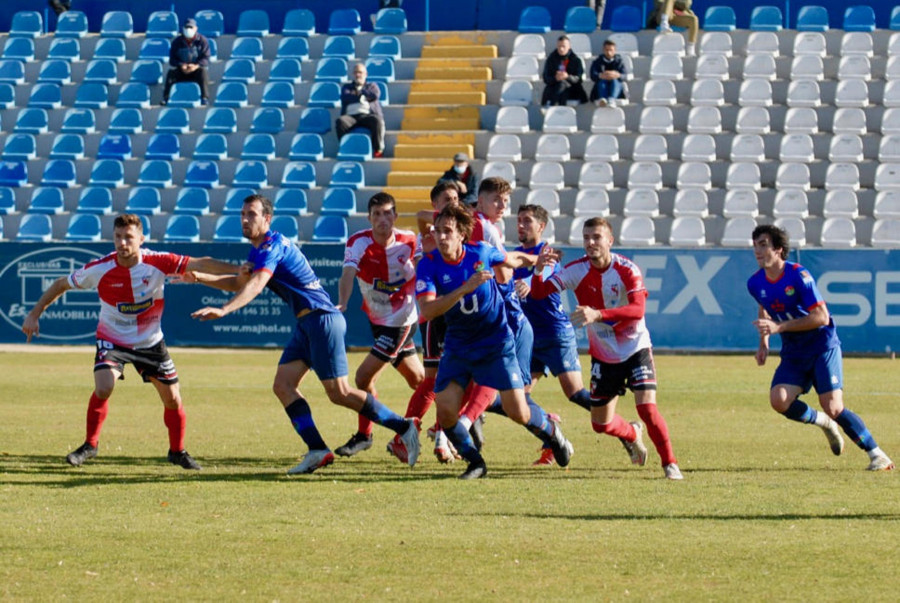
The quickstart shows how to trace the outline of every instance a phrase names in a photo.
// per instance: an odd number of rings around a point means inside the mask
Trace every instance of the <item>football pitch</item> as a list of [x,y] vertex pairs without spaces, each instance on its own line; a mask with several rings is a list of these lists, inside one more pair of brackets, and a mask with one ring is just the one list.
[[[782,419],[768,408],[767,390],[777,357],[760,370],[749,353],[742,356],[657,356],[660,410],[667,420],[685,481],[665,481],[652,443],[646,467],[633,467],[619,441],[592,432],[587,413],[564,399],[556,381],[541,380],[533,396],[548,410],[559,414],[576,451],[569,468],[530,466],[539,455],[539,440],[503,417],[489,415],[485,426],[488,478],[467,483],[456,479],[466,464],[439,465],[423,432],[423,455],[413,470],[388,456],[384,446],[393,434],[376,427],[373,449],[307,476],[285,475],[305,451],[271,390],[278,351],[173,350],[188,415],[187,449],[205,468],[191,473],[164,462],[168,443],[157,393],[129,368],[112,399],[97,458],[76,469],[65,464],[63,456],[83,442],[85,412],[92,385],[90,348],[82,350],[0,351],[0,548],[0,598],[31,600],[247,600],[316,601],[381,600],[761,600],[796,601],[897,600],[896,574],[900,566],[900,481],[897,472],[867,473],[865,454],[848,441],[843,456],[833,456],[820,429]],[[895,406],[900,388],[897,360],[846,359],[845,401],[864,418],[882,449],[900,461],[900,430]],[[302,386],[326,442],[337,448],[356,430],[356,414],[330,404],[313,375]],[[403,413],[410,392],[397,374],[389,369],[378,382],[379,398]],[[638,419],[629,395],[618,407],[627,421]],[[351,373],[363,356],[351,355]]]

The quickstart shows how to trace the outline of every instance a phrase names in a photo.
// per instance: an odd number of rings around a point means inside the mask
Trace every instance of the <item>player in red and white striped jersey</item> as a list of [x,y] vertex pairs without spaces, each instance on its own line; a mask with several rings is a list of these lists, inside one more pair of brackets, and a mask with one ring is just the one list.
[[142,223],[137,215],[124,214],[117,217],[114,224],[115,252],[91,262],[67,276],[58,279],[46,290],[25,319],[22,329],[29,343],[32,336],[39,335],[39,319],[44,310],[69,289],[97,289],[101,307],[97,332],[97,348],[94,367],[95,388],[88,405],[85,443],[66,457],[67,462],[77,467],[96,455],[100,431],[108,412],[108,402],[117,380],[123,378],[124,364],[132,363],[145,382],[150,382],[156,387],[164,406],[164,421],[169,433],[168,461],[187,469],[201,469],[200,465],[184,450],[185,415],[179,389],[177,372],[166,348],[160,325],[164,304],[163,294],[166,274],[182,274],[187,270],[221,274],[236,273],[236,266],[208,258],[193,258],[172,253],[160,253],[140,248],[144,241]]

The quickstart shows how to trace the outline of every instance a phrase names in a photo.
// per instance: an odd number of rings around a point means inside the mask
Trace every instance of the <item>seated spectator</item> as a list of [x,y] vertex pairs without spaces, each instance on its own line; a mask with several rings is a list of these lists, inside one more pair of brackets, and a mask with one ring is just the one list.
[[547,55],[542,77],[545,84],[541,102],[542,106],[559,105],[565,105],[569,101],[576,101],[582,103],[587,101],[586,95],[582,85],[584,70],[583,61],[571,49],[570,39],[563,35],[558,38],[556,50]]
[[370,129],[373,146],[373,157],[382,157],[384,147],[384,121],[382,109],[379,100],[381,91],[375,83],[366,81],[367,73],[365,65],[357,62],[352,69],[351,81],[343,85],[341,91],[341,115],[336,121],[336,134],[339,139],[355,127],[360,126]]
[[655,6],[650,18],[651,27],[659,26],[659,32],[668,33],[672,31],[672,26],[688,28],[688,43],[686,47],[686,56],[694,56],[699,26],[698,16],[691,11],[692,0],[654,0]]
[[53,10],[57,16],[71,9],[71,0],[48,0],[49,5]]
[[627,71],[621,56],[617,54],[615,41],[606,40],[603,45],[603,53],[597,57],[591,65],[590,76],[592,81],[596,82],[592,89],[590,100],[601,106],[615,106],[617,100],[625,98],[623,81]]
[[469,157],[464,153],[460,152],[453,157],[454,163],[453,167],[444,173],[438,181],[438,183],[445,182],[455,182],[458,188],[460,201],[468,205],[473,205],[477,202],[478,180],[478,176],[469,164]]
[[201,94],[201,104],[207,105],[209,100],[207,68],[211,54],[208,41],[202,34],[198,33],[196,22],[193,18],[187,18],[181,33],[171,42],[169,63],[171,67],[167,74],[164,86],[162,105],[167,105],[171,88],[175,82],[194,82],[199,85]]

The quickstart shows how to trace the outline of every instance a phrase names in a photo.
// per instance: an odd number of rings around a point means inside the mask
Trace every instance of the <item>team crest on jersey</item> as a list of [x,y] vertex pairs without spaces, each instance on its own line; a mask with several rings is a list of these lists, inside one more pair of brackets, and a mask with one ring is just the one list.
[[140,302],[121,302],[117,303],[117,310],[123,314],[130,314],[135,315],[143,312],[150,308],[153,304],[153,298]]
[[485,269],[485,265],[483,261],[479,261],[475,263],[473,267],[475,271],[479,272],[484,270]]
[[791,296],[795,295],[795,289],[791,286],[786,286],[785,291],[786,295]]
[[416,284],[416,290],[419,292],[426,290],[427,284],[423,281],[417,281]]
[[614,284],[609,287],[611,291],[614,296],[618,297],[620,292],[618,284]]

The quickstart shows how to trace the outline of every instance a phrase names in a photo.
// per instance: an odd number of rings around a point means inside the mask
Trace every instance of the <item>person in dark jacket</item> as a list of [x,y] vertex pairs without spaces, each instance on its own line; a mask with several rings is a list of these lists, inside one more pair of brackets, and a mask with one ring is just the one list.
[[454,163],[453,167],[444,173],[438,181],[438,183],[449,181],[455,182],[458,186],[459,190],[459,198],[462,203],[469,205],[474,205],[477,201],[477,195],[479,179],[477,175],[469,163],[469,158],[466,153],[460,152],[453,157]]
[[382,157],[384,148],[384,119],[381,105],[379,101],[380,95],[380,89],[375,83],[366,81],[367,73],[365,65],[361,63],[356,63],[351,73],[351,81],[343,85],[341,91],[341,115],[336,121],[335,129],[338,140],[355,127],[360,126],[367,128],[371,133],[374,157]]
[[626,69],[621,55],[617,54],[615,42],[606,39],[603,46],[603,53],[592,63],[590,73],[591,80],[597,83],[592,87],[591,100],[596,102],[600,106],[615,106],[617,99],[625,99],[623,82],[626,74]]
[[557,105],[564,105],[571,100],[581,103],[586,102],[587,98],[582,83],[584,72],[584,63],[571,49],[570,39],[564,35],[558,38],[556,50],[549,54],[545,62],[542,78],[545,84],[541,102],[542,106]]
[[198,33],[196,21],[192,18],[188,18],[185,22],[182,33],[173,40],[170,47],[170,55],[169,62],[171,67],[168,72],[165,80],[162,104],[167,105],[171,88],[176,82],[196,82],[200,88],[201,102],[204,106],[209,102],[208,79],[207,69],[211,55],[208,41],[202,34]]

